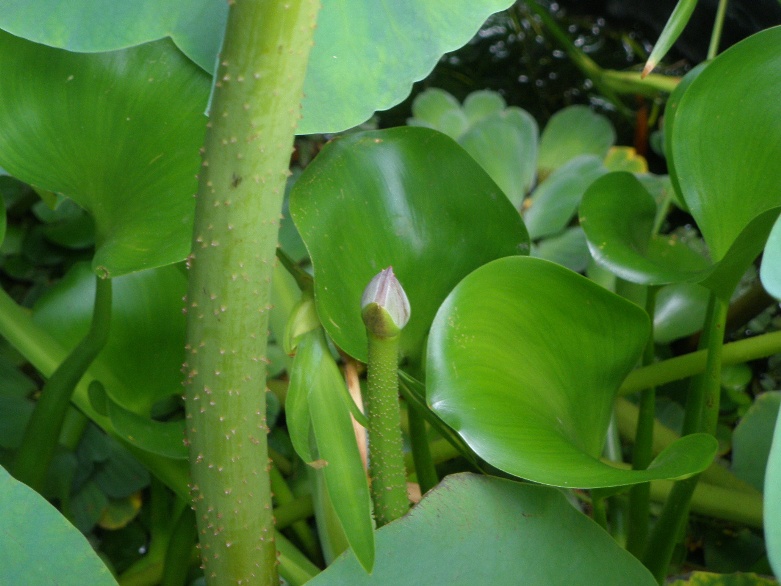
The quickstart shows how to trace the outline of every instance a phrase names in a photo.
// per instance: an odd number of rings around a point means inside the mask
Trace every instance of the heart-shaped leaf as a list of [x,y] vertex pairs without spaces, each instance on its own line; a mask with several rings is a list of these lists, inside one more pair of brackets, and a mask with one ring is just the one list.
[[[181,394],[181,365],[184,359],[185,317],[182,312],[182,298],[186,293],[186,277],[179,266],[169,266],[153,270],[135,273],[114,279],[112,317],[109,339],[92,368],[106,376],[99,376],[110,396],[123,407],[139,414],[148,415],[154,404],[173,395]],[[91,319],[96,279],[87,265],[82,263],[74,266],[58,284],[44,294],[35,305],[33,316],[34,322],[45,329],[64,347],[71,348],[86,334]]]
[[[395,586],[399,584],[447,584],[451,586],[468,586],[479,584],[523,584],[527,586],[547,586],[551,584],[583,584],[652,586],[655,582],[650,573],[604,531],[570,505],[562,494],[552,488],[463,473],[447,477],[406,516],[383,527],[377,533],[377,560],[373,573],[368,576],[358,564],[352,552],[348,552],[308,583],[312,586],[340,585]],[[566,536],[568,547],[561,548],[562,536]]]
[[[781,82],[781,54],[774,49],[781,41],[781,28],[772,28],[759,33],[725,51],[709,64],[689,83],[671,116],[666,116],[666,132],[670,133],[668,157],[673,163],[681,193],[709,247],[714,261],[721,261],[750,222],[759,216],[781,206],[781,167],[776,163],[781,157],[781,102],[774,97]],[[755,240],[744,253],[752,259],[761,251],[771,226],[762,226]]]
[[[286,407],[291,428],[291,439],[301,457],[322,470],[329,496],[346,537],[366,572],[371,572],[375,556],[375,548],[369,488],[353,429],[349,409],[345,404],[347,393],[344,381],[329,351],[323,329],[319,327],[308,332],[301,337],[291,371]],[[310,446],[313,438],[316,450]]]
[[64,586],[75,586],[88,583],[98,586],[117,584],[110,572],[81,533],[39,494],[11,477],[4,469],[0,468],[0,526],[0,545],[4,553],[4,560],[0,567],[0,584],[60,584]]
[[429,403],[442,419],[456,430],[479,456],[505,472],[545,484],[589,488],[627,485],[660,478],[680,478],[703,470],[711,461],[716,449],[716,440],[704,434],[690,435],[669,447],[645,470],[617,469],[599,460],[618,387],[639,358],[649,333],[648,317],[640,308],[567,269],[540,259],[516,257],[497,260],[481,267],[462,280],[443,303],[432,326],[428,345],[427,390]]
[[322,323],[336,344],[353,356],[365,362],[367,354],[365,327],[361,317],[361,296],[369,281],[383,269],[392,266],[411,303],[411,318],[401,334],[401,352],[417,360],[437,308],[457,282],[475,268],[498,257],[529,253],[528,237],[520,217],[499,188],[461,147],[444,135],[428,129],[411,127],[356,134],[341,138],[327,145],[296,183],[291,196],[290,211],[311,256],[314,267],[317,310]]
[[78,54],[43,46],[0,32],[0,164],[11,174],[37,187],[65,194],[91,213],[95,221],[97,250],[92,267],[101,275],[112,276],[180,261],[189,253],[196,186],[195,176],[199,167],[198,149],[203,140],[206,119],[203,115],[210,85],[207,76],[165,40],[111,53]]
[[[337,0],[325,3],[320,13],[304,89],[303,114],[298,133],[336,132],[355,126],[368,119],[374,111],[390,108],[406,98],[414,82],[427,76],[443,54],[458,48],[467,42],[490,15],[511,5],[512,0],[461,0],[457,2],[440,0],[403,0],[390,3],[379,0]],[[139,0],[118,6],[109,0],[13,0],[0,14],[0,28],[37,42],[75,51],[95,52],[125,48],[169,35],[190,58],[209,71],[213,70],[227,18],[228,3],[209,0]]]

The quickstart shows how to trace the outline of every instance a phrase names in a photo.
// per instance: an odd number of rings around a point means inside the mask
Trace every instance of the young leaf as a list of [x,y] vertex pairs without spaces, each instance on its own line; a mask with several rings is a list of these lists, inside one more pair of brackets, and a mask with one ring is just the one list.
[[684,29],[697,4],[697,0],[679,0],[652,51],[643,70],[641,77],[647,76],[656,66],[674,44]]
[[456,430],[479,456],[505,472],[544,484],[571,487],[606,487],[632,484],[660,478],[681,478],[698,472],[709,466],[716,449],[716,440],[702,433],[684,437],[659,455],[646,470],[619,470],[599,460],[619,384],[637,361],[650,330],[644,310],[563,267],[536,258],[514,257],[495,260],[471,273],[452,291],[436,315],[429,337],[426,384],[429,403],[442,419]]

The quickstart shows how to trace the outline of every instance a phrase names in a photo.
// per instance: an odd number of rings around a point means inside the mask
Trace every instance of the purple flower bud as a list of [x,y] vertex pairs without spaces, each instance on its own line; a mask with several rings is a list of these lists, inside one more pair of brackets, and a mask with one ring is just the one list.
[[380,337],[389,337],[397,335],[409,321],[410,313],[410,305],[406,293],[393,272],[392,267],[388,267],[373,278],[364,291],[361,301],[362,316],[368,330],[373,334]]

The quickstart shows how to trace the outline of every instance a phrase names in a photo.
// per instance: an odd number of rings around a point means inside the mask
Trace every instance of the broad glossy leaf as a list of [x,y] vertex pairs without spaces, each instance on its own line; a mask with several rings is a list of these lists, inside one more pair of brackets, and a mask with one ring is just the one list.
[[655,341],[660,344],[666,344],[699,331],[703,328],[709,296],[709,291],[700,285],[686,282],[663,286],[656,295],[653,332]]
[[[327,490],[346,537],[367,572],[371,572],[375,557],[375,549],[370,497],[366,473],[364,469],[354,433],[349,409],[344,402],[346,391],[344,380],[330,353],[322,327],[302,335],[291,374],[291,387],[288,392],[288,405],[293,392],[299,407],[290,406],[289,410],[296,420],[296,429],[290,433],[297,450],[306,445],[300,454],[305,460],[322,470]],[[307,445],[310,441],[310,428],[313,432],[317,461],[308,460],[313,450]],[[304,421],[301,404],[308,408],[308,421]],[[302,393],[306,394],[305,399],[300,398]]]
[[2,548],[4,561],[0,566],[0,584],[57,584],[62,586],[92,584],[99,586],[117,584],[110,572],[81,533],[39,494],[11,477],[4,469],[0,468],[0,526],[0,544]]
[[595,180],[607,172],[600,158],[592,155],[582,155],[568,161],[557,168],[535,190],[530,200],[530,206],[523,215],[532,240],[555,234],[563,230],[574,216],[585,191]]
[[578,225],[566,230],[560,234],[542,240],[532,249],[532,256],[554,262],[576,272],[584,272],[588,266],[591,257],[583,230]]
[[[516,483],[508,480],[463,473],[447,477],[406,516],[383,527],[377,533],[377,560],[373,574],[367,575],[358,564],[353,554],[348,552],[308,583],[312,586],[340,585],[395,586],[402,584],[446,584],[450,586],[470,586],[478,584],[523,584],[529,586],[547,586],[551,584],[583,584],[652,586],[655,582],[647,570],[594,523],[571,506],[560,492],[547,487]],[[567,548],[561,548],[562,535],[567,535]]]
[[483,117],[458,139],[459,144],[479,163],[504,192],[515,207],[519,208],[534,180],[536,169],[538,131],[536,121],[526,112],[518,108],[510,108]]
[[760,274],[761,280],[764,287],[768,292],[777,299],[781,300],[781,218],[776,221],[767,241],[764,253]]
[[[182,299],[186,292],[186,277],[179,266],[169,266],[153,270],[135,273],[114,279],[112,317],[108,342],[96,360],[95,369],[108,394],[120,405],[139,414],[148,415],[152,406],[161,400],[181,393],[181,365],[184,359],[185,317],[182,312]],[[85,335],[91,319],[96,277],[85,263],[74,266],[58,284],[44,294],[35,305],[33,316],[34,322],[45,329],[65,347],[71,348]]]
[[652,230],[657,211],[656,202],[633,174],[626,172],[612,172],[598,179],[589,187],[583,197],[579,210],[580,224],[586,235],[592,255],[597,262],[625,280],[642,284],[662,284],[684,281],[700,281],[711,273],[708,261],[676,238],[661,236],[652,236]]
[[[714,261],[722,260],[743,231],[753,219],[769,210],[778,210],[781,205],[781,167],[776,163],[781,157],[781,102],[774,97],[781,82],[781,54],[774,49],[781,41],[781,28],[772,28],[761,32],[734,46],[717,57],[690,83],[680,99],[673,116],[668,156],[673,162],[680,190],[712,254]],[[761,251],[771,227],[755,225],[756,237],[744,254],[753,258]]]
[[516,210],[486,173],[461,147],[444,135],[428,129],[411,127],[355,134],[329,143],[296,183],[291,198],[291,214],[310,253],[314,267],[317,310],[322,323],[335,343],[349,354],[365,362],[367,353],[365,328],[360,314],[360,300],[365,287],[379,271],[391,265],[411,301],[411,317],[401,336],[402,354],[417,358],[437,308],[457,282],[475,268],[498,257],[529,253],[528,236]]
[[702,434],[685,437],[662,452],[646,470],[619,470],[599,460],[618,387],[639,358],[649,333],[648,318],[640,308],[567,269],[540,259],[516,257],[496,260],[480,268],[462,280],[443,303],[432,326],[428,344],[427,391],[429,404],[485,461],[513,475],[545,484],[589,488],[627,485],[659,478],[680,478],[705,469],[711,461],[716,448],[715,438]]
[[195,176],[199,167],[198,149],[203,140],[206,120],[203,114],[209,91],[209,79],[166,40],[112,53],[78,54],[43,46],[0,32],[0,76],[4,80],[0,90],[0,164],[10,173],[34,186],[66,195],[90,212],[95,220],[97,249],[92,268],[98,273],[112,276],[180,261],[189,253],[196,186]]
[[588,154],[604,159],[608,151],[615,141],[615,131],[607,118],[595,113],[585,106],[570,106],[553,115],[543,131],[540,143],[538,168],[542,176],[547,176],[550,172],[578,156]]
[[772,444],[765,475],[764,498],[765,507],[763,512],[766,546],[769,560],[776,576],[781,576],[781,409],[776,422]]
[[732,438],[732,469],[735,475],[761,491],[765,483],[765,474],[775,426],[781,403],[781,392],[775,391],[764,393],[757,397],[753,404],[735,428]]

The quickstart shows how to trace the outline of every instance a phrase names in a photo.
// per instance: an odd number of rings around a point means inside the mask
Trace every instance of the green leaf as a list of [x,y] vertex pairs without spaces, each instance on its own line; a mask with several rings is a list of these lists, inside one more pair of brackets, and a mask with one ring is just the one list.
[[[329,495],[346,537],[367,572],[371,572],[374,564],[375,550],[369,488],[353,429],[349,410],[343,400],[346,390],[344,380],[330,353],[322,327],[318,328],[303,335],[299,344],[291,379],[295,377],[298,391],[305,390],[311,425],[314,435],[318,460],[314,463],[322,470]],[[305,432],[307,437],[292,438],[297,448],[305,441],[309,441],[309,425]],[[306,449],[300,455],[306,459],[310,451]],[[297,434],[305,430],[299,428]]]
[[550,172],[580,155],[591,154],[603,160],[616,139],[614,128],[607,118],[593,112],[586,106],[570,106],[553,115],[542,133],[539,150],[538,168],[542,177],[546,177]]
[[735,429],[732,438],[733,445],[732,456],[732,469],[735,475],[761,491],[765,483],[765,472],[771,447],[775,425],[781,403],[781,392],[774,391],[765,393],[757,397],[754,402]]
[[458,139],[459,144],[478,162],[504,192],[515,207],[519,208],[534,180],[536,168],[538,128],[533,118],[526,112],[517,107],[488,114],[473,124],[471,128]]
[[[715,261],[721,261],[752,220],[781,206],[781,167],[775,163],[781,158],[781,101],[773,99],[781,82],[781,54],[774,49],[781,41],[781,29],[776,28],[763,31],[730,48],[705,67],[699,75],[689,83],[672,116],[666,116],[666,133],[670,131],[668,160],[672,159],[681,193],[707,244]],[[756,234],[752,242],[743,242],[747,247],[743,255],[755,257],[761,251],[773,222],[768,225],[754,226]]]
[[524,215],[524,220],[533,240],[559,233],[567,226],[575,214],[582,197],[591,183],[607,172],[600,158],[592,155],[582,155],[568,161],[557,168],[547,178],[534,192]]
[[479,90],[469,94],[465,99],[463,105],[463,109],[471,126],[489,115],[501,112],[506,108],[506,103],[503,97],[498,92],[487,90]]
[[504,256],[528,253],[528,237],[520,218],[505,196],[471,157],[449,138],[430,129],[409,127],[350,135],[329,143],[298,180],[291,196],[291,213],[313,260],[315,279],[315,296],[319,318],[335,343],[350,355],[365,362],[367,353],[365,326],[361,318],[360,301],[365,287],[380,270],[392,266],[411,303],[411,318],[401,335],[401,354],[417,359],[434,314],[444,298],[460,279],[485,262]]
[[5,556],[0,568],[0,584],[51,584],[79,586],[83,584],[106,585],[116,585],[116,581],[82,534],[53,507],[34,491],[11,477],[5,470],[0,468],[0,528],[0,543]]
[[663,58],[674,44],[684,29],[697,4],[697,0],[679,0],[665,26],[647,61],[642,73],[643,78],[649,74]]
[[775,224],[766,243],[760,274],[761,281],[766,291],[777,299],[781,300],[781,219],[778,219]]
[[764,495],[764,509],[763,513],[766,545],[769,560],[776,576],[781,576],[781,422],[781,410],[779,410],[765,476]]
[[532,256],[554,262],[576,272],[584,272],[587,268],[591,257],[583,230],[578,226],[566,230],[560,234],[543,239],[532,249]]
[[428,400],[435,412],[458,432],[479,456],[505,472],[543,484],[588,488],[628,485],[658,478],[681,478],[703,470],[710,464],[716,448],[715,438],[702,434],[688,436],[665,449],[646,470],[621,470],[599,460],[618,387],[638,360],[650,331],[647,315],[640,308],[583,277],[553,263],[533,258],[514,257],[495,260],[465,277],[443,303],[432,326],[428,344],[427,381]]
[[[451,586],[463,586],[479,584],[517,584],[522,576],[522,584],[530,586],[547,586],[551,584],[583,584],[652,586],[655,582],[647,570],[594,523],[571,506],[562,494],[548,487],[521,484],[502,479],[464,473],[449,476],[436,488],[428,493],[410,514],[381,528],[377,533],[377,561],[372,575],[365,574],[350,551],[308,583],[312,586],[339,585],[395,586],[399,584],[447,584]],[[567,535],[567,549],[561,547],[561,535]]]
[[[148,415],[152,406],[162,399],[181,394],[181,365],[184,359],[185,317],[182,312],[182,299],[186,293],[186,277],[177,265],[135,273],[114,279],[112,317],[109,340],[93,366],[109,395],[123,407],[139,414]],[[81,263],[74,266],[60,282],[42,296],[34,306],[33,321],[44,328],[65,347],[72,347],[86,332],[91,319],[95,282],[88,265]]]
[[698,282],[723,298],[728,299],[748,266],[758,253],[777,214],[775,210],[766,211],[755,218],[740,232],[724,256],[713,265],[675,236],[658,236],[651,234],[656,213],[656,202],[632,173],[614,172],[600,178],[589,187],[580,206],[580,222],[588,240],[591,254],[598,263],[625,280],[646,285],[682,282]]
[[668,285],[661,288],[656,295],[653,332],[656,343],[661,344],[666,344],[699,331],[703,328],[709,296],[708,290],[697,284],[684,282]]
[[36,44],[0,32],[0,76],[4,80],[0,105],[0,165],[16,177],[40,188],[65,194],[91,213],[95,221],[97,249],[92,268],[101,275],[114,276],[183,260],[189,252],[199,156],[197,151],[203,140],[206,118],[202,115],[208,96],[208,78],[167,40],[111,53],[77,54]]
[[407,122],[411,125],[428,127],[439,131],[457,140],[469,125],[469,121],[463,113],[457,99],[444,90],[437,88],[430,88],[416,96],[412,104],[412,113],[414,117]]

